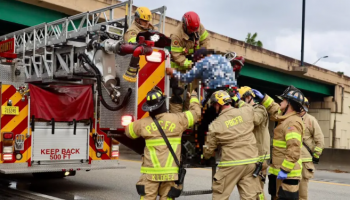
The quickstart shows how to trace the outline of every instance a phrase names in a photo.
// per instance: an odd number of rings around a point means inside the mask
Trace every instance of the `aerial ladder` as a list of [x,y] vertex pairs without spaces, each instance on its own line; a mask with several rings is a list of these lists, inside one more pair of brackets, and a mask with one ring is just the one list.
[[[120,142],[108,136],[106,131],[121,128],[110,122],[114,119],[120,124],[123,113],[130,113],[127,117],[133,115],[136,108],[135,99],[138,94],[138,88],[135,83],[131,83],[123,80],[122,76],[130,62],[130,57],[136,49],[141,50],[138,56],[152,56],[155,42],[144,36],[138,37],[138,43],[127,43],[123,41],[123,34],[132,21],[132,0],[129,0],[118,4],[41,24],[0,36],[0,68],[1,136],[0,173],[8,174],[19,173],[32,173],[36,176],[48,176],[54,174],[60,176],[75,175],[76,171],[83,170],[87,171],[101,169],[125,168],[118,163]],[[151,11],[159,16],[156,26],[160,35],[164,30],[164,25],[166,6]],[[122,9],[126,10],[126,18],[116,18],[114,14]]]

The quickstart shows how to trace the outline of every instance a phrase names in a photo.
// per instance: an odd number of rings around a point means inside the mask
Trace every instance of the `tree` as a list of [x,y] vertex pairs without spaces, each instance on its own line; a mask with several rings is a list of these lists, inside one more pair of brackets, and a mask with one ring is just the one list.
[[252,45],[260,47],[263,47],[263,44],[260,40],[256,41],[256,39],[258,35],[257,33],[254,33],[252,36],[251,33],[248,33],[247,37],[245,42]]

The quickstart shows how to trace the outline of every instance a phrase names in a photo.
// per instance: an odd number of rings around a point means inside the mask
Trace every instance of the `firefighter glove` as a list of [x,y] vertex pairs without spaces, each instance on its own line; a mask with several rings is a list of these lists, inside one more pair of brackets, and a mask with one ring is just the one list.
[[287,173],[282,170],[278,173],[277,179],[283,180],[287,178]]
[[259,91],[255,89],[252,89],[252,90],[257,97],[261,100],[264,98],[264,95]]

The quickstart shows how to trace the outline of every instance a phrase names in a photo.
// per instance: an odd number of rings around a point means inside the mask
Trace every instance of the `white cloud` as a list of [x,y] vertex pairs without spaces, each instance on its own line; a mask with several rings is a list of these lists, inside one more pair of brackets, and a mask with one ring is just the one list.
[[[343,71],[346,75],[350,76],[350,55],[350,49],[348,48],[350,45],[350,32],[344,31],[313,32],[306,31],[305,35],[304,54],[304,61],[311,64],[315,62],[319,58],[324,56],[328,56],[328,58],[324,58],[317,62],[317,66],[337,72],[338,71]],[[277,52],[293,58],[300,59],[301,53],[301,32],[292,32],[287,30],[283,30],[279,32],[281,33],[275,38],[274,46],[266,47]]]

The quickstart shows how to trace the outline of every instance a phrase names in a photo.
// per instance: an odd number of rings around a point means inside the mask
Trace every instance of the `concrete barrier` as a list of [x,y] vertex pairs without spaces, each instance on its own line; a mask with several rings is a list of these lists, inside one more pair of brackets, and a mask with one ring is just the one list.
[[324,149],[320,158],[320,160],[319,164],[315,165],[316,169],[327,170],[338,170],[348,172],[350,172],[350,150],[348,149],[333,149],[328,148]]

